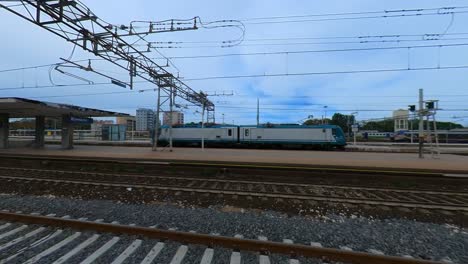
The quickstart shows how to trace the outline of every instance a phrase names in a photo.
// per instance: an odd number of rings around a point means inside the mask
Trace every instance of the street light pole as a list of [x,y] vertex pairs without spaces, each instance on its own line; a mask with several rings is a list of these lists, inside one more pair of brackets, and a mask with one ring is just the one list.
[[202,117],[201,130],[202,134],[201,145],[202,151],[204,151],[204,137],[205,139],[204,130],[204,120],[205,110],[205,106],[203,103],[202,112]]
[[411,144],[415,143],[413,141],[413,128],[414,114],[411,119],[410,117],[410,127],[411,133],[410,131],[411,139]]
[[53,139],[55,139],[57,131],[57,119],[54,119],[54,126]]
[[259,126],[260,115],[259,104],[259,98],[257,98],[257,117],[256,115],[257,121],[257,126]]
[[347,115],[347,129],[348,129],[347,133],[348,131],[347,136],[347,140],[349,140],[351,135],[351,126],[350,119],[350,115]]
[[424,125],[423,114],[424,110],[423,99],[423,89],[419,89],[419,113],[418,111],[419,119],[419,158],[424,158],[423,154],[423,150],[424,132]]
[[[354,117],[355,113],[357,116],[358,112],[353,112],[354,113],[351,113],[352,118],[353,116],[353,127],[356,123],[356,121]],[[358,132],[353,130],[354,145],[356,145],[356,133],[356,132]]]
[[323,124],[326,124],[327,120],[326,122],[327,112],[327,107],[329,107],[325,105],[324,108],[324,117]]

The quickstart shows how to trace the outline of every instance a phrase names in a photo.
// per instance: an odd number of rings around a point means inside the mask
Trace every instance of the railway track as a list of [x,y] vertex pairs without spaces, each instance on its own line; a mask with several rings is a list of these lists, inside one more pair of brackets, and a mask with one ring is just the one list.
[[379,264],[397,264],[401,263],[420,264],[443,263],[435,260],[426,260],[414,258],[410,256],[388,256],[383,252],[373,249],[369,249],[365,252],[358,252],[348,248],[324,248],[318,243],[311,242],[306,244],[295,243],[291,240],[286,238],[281,241],[270,241],[265,237],[259,236],[257,240],[245,239],[241,234],[234,237],[222,236],[218,234],[201,234],[190,232],[158,229],[154,226],[146,227],[131,225],[123,225],[115,222],[107,223],[100,219],[92,221],[85,218],[72,219],[68,216],[58,217],[53,214],[42,216],[38,214],[26,214],[19,212],[0,211],[0,263],[27,263],[44,262],[57,264],[62,263],[92,263],[96,262],[115,263],[168,263],[173,264],[182,263],[199,263],[203,264],[218,263],[228,263],[235,264],[243,262],[267,264],[272,263],[321,263],[331,261],[338,261],[346,263]]
[[99,186],[107,188],[127,188],[163,192],[185,193],[201,195],[217,195],[241,197],[251,200],[255,198],[288,201],[293,200],[299,202],[314,203],[318,202],[351,204],[358,205],[415,208],[426,210],[441,210],[445,212],[454,212],[468,214],[468,193],[426,190],[374,188],[351,186],[339,186],[308,184],[300,184],[273,182],[241,181],[209,178],[210,179],[187,177],[156,175],[150,176],[82,172],[35,169],[0,167],[0,178],[9,181],[36,181],[57,184]]

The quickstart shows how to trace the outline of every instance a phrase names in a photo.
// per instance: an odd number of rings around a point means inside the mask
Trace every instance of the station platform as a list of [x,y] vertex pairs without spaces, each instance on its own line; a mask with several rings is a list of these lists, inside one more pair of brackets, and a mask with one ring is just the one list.
[[[418,153],[418,143],[403,143],[381,142],[359,142],[355,145],[351,143],[345,147],[345,151],[364,152],[398,153]],[[117,141],[109,141],[86,139],[74,139],[74,145],[101,146],[112,146],[135,147],[144,147],[151,148],[151,141],[143,139],[139,140]],[[448,154],[468,155],[468,144],[464,144],[443,143],[439,144],[439,153]],[[9,137],[10,144],[14,147],[22,146],[25,147],[30,147],[33,143],[33,137],[26,137]],[[52,139],[46,137],[45,143],[51,145],[56,144],[60,144],[60,139]]]
[[431,158],[431,154],[426,154],[424,159],[419,159],[416,153],[380,153],[358,152],[288,150],[231,149],[207,148],[203,151],[199,148],[175,148],[171,153],[168,148],[162,148],[157,152],[145,147],[101,146],[91,146],[77,145],[73,150],[63,150],[57,145],[46,145],[45,149],[18,148],[0,149],[0,155],[19,155],[69,158],[108,159],[114,159],[134,161],[193,161],[209,163],[214,162],[261,164],[285,164],[301,166],[321,166],[347,168],[357,168],[355,167],[382,169],[386,168],[410,170],[439,171],[468,174],[468,156],[445,154],[440,155],[437,159]]

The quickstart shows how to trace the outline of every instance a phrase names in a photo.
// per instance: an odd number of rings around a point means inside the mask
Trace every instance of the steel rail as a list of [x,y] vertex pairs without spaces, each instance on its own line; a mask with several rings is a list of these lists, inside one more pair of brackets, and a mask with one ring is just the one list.
[[290,244],[268,241],[245,239],[195,233],[157,229],[153,228],[102,223],[42,216],[12,213],[2,211],[0,214],[0,220],[50,226],[92,231],[99,232],[130,235],[163,240],[169,240],[187,244],[198,244],[210,247],[216,246],[236,250],[241,250],[257,252],[266,252],[278,254],[309,257],[314,258],[324,258],[328,260],[350,263],[369,264],[439,264],[440,262],[391,256],[380,255],[329,248],[316,247],[299,244]]
[[92,176],[132,177],[136,178],[157,179],[180,180],[207,182],[212,182],[242,184],[257,184],[277,186],[300,187],[325,188],[340,189],[362,191],[377,191],[392,192],[408,194],[408,193],[415,194],[451,195],[464,196],[468,197],[468,193],[451,191],[437,191],[425,190],[407,189],[385,188],[363,187],[355,185],[339,185],[319,184],[289,183],[269,181],[260,182],[258,181],[236,180],[223,180],[207,178],[184,177],[176,176],[153,175],[123,174],[92,172],[58,170],[20,168],[4,167],[0,167],[0,170],[13,170],[54,173],[71,174],[80,174]]
[[126,183],[111,183],[99,181],[81,180],[64,180],[41,178],[14,176],[0,176],[1,179],[19,180],[28,181],[38,181],[68,184],[88,185],[112,187],[123,188],[139,188],[151,190],[174,191],[190,192],[204,194],[212,194],[235,195],[247,197],[253,197],[279,199],[283,199],[308,201],[334,202],[361,205],[371,205],[397,207],[420,208],[434,210],[443,210],[460,212],[461,211],[468,212],[468,206],[457,206],[444,204],[440,204],[416,202],[400,202],[380,200],[375,200],[359,198],[346,198],[312,195],[305,195],[274,193],[257,192],[235,191],[210,189],[164,186],[149,185]]

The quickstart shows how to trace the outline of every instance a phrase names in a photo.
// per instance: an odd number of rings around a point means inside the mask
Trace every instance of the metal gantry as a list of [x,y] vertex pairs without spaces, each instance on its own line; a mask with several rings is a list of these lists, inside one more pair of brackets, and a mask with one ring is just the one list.
[[[121,86],[129,86],[132,90],[135,77],[139,77],[157,86],[158,95],[165,94],[170,98],[175,95],[197,106],[204,108],[208,114],[208,122],[215,122],[214,117],[215,105],[201,92],[196,92],[168,71],[148,57],[143,54],[151,50],[149,46],[144,50],[139,49],[135,42],[130,42],[128,38],[137,38],[136,42],[145,40],[139,34],[125,26],[116,26],[98,18],[91,10],[78,0],[0,0],[0,7],[20,17],[45,29],[73,44],[129,72],[129,83],[111,78],[111,83],[117,83]],[[193,26],[189,28],[172,27],[168,30],[161,30],[161,32],[196,29],[195,21]],[[161,112],[165,101],[158,98],[157,113]],[[159,29],[155,29],[153,33],[157,33]],[[159,122],[155,123],[159,126]],[[157,144],[157,140],[153,141]]]

